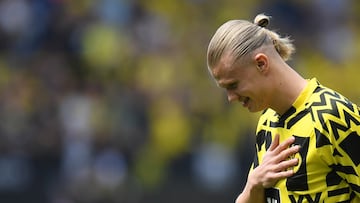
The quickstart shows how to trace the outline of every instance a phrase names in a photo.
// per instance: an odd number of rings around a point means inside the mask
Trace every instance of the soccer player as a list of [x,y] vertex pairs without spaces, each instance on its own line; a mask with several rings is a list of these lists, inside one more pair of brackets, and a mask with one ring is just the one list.
[[270,19],[267,15],[260,14],[255,18],[254,23],[244,20],[231,20],[219,27],[209,43],[207,54],[208,69],[218,85],[226,90],[229,101],[238,101],[251,112],[263,111],[258,123],[256,134],[256,154],[244,189],[236,199],[236,203],[243,203],[247,202],[288,203],[316,202],[320,203],[349,202],[360,202],[360,122],[359,107],[340,94],[320,84],[316,78],[305,79],[286,63],[294,51],[294,47],[290,39],[266,28]]

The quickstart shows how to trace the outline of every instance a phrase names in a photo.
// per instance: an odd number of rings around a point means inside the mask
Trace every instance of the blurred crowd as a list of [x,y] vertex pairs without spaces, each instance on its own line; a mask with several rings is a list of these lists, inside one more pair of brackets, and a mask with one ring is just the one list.
[[209,75],[206,65],[206,51],[208,41],[219,25],[230,19],[245,19],[252,20],[257,13],[265,13],[272,16],[271,28],[291,37],[298,49],[290,64],[306,77],[316,77],[323,84],[341,92],[351,100],[360,104],[360,91],[356,82],[360,71],[355,60],[360,56],[360,4],[349,0],[268,0],[48,0],[0,0],[0,202],[70,203],[221,202],[232,202],[242,188],[253,157],[254,134],[258,115],[249,113],[239,105],[227,103],[223,90],[219,89]]

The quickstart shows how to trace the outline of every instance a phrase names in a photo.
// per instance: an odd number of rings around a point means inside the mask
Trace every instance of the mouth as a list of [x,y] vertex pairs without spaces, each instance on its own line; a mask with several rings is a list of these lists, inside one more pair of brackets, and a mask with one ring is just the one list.
[[251,98],[247,97],[241,101],[243,106],[244,107],[248,107],[248,106],[250,99]]

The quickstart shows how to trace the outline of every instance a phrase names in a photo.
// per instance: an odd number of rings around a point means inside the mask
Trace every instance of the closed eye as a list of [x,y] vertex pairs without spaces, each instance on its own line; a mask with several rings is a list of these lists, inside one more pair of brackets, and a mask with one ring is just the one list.
[[225,86],[227,87],[224,87],[228,90],[233,90],[237,88],[238,84],[236,83],[231,83]]

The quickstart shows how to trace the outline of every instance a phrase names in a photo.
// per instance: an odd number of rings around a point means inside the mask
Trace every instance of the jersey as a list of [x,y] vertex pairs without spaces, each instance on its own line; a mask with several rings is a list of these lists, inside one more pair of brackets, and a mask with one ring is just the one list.
[[256,134],[256,153],[253,165],[253,169],[261,163],[264,155],[276,134],[280,134],[280,143],[291,136],[295,137],[295,144],[301,146],[300,151],[295,156],[299,159],[299,164],[293,168],[294,175],[286,179],[279,180],[273,188],[266,188],[265,193],[267,203],[303,203],[307,202],[311,203],[360,202],[360,122],[359,107],[351,102],[340,94],[332,90],[321,85],[316,78],[309,80],[307,85],[295,101],[290,109],[284,114],[280,116],[274,111],[270,109],[265,110],[259,119]]

